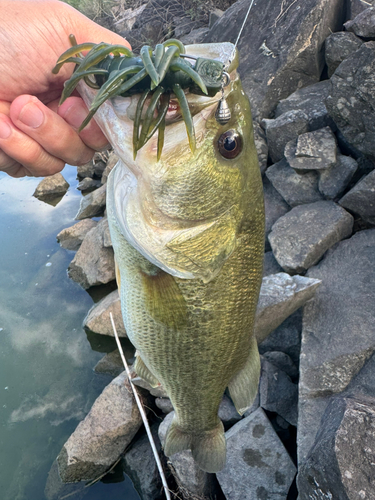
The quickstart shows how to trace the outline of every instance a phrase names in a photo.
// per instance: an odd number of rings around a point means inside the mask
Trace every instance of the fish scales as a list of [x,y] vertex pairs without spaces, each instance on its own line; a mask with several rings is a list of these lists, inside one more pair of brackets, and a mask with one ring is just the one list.
[[[236,71],[237,58],[230,68],[231,82],[224,92],[233,116],[227,125],[219,125],[214,117],[219,95],[214,98],[186,95],[195,112],[194,119],[198,148],[192,154],[188,146],[184,124],[175,117],[167,123],[164,146],[160,161],[155,156],[157,139],[153,138],[138,152],[136,163],[132,159],[131,139],[132,121],[128,117],[129,102],[137,97],[105,103],[98,112],[98,121],[121,159],[109,176],[107,190],[107,213],[116,259],[123,317],[127,334],[137,350],[136,372],[154,385],[162,383],[175,409],[175,417],[166,436],[165,451],[168,456],[189,447],[200,468],[209,472],[219,471],[225,464],[225,443],[223,427],[218,417],[218,407],[227,386],[238,411],[242,413],[251,405],[257,391],[260,367],[258,350],[253,334],[254,319],[260,287],[264,244],[264,214],[261,179],[253,137],[250,107]],[[233,44],[208,44],[186,47],[191,53],[208,57],[228,57],[233,48]],[[223,158],[218,145],[223,135],[233,131],[241,137],[242,149],[233,159]],[[90,89],[85,96],[90,101]]]

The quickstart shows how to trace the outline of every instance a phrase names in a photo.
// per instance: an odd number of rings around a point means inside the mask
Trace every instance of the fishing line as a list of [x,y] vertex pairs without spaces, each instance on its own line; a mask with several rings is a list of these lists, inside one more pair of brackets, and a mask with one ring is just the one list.
[[250,12],[255,0],[252,0],[249,7],[238,35],[231,55],[228,62],[228,68],[231,63],[235,55],[236,48],[247,20]]
[[231,111],[225,97],[224,92],[224,88],[230,83],[229,68],[235,56],[236,50],[237,45],[241,36],[250,12],[255,0],[251,0],[251,2],[235,42],[233,50],[229,58],[226,66],[224,67],[223,76],[221,87],[221,94],[222,94],[215,113],[215,118],[217,122],[221,125],[225,125],[230,121],[231,117]]

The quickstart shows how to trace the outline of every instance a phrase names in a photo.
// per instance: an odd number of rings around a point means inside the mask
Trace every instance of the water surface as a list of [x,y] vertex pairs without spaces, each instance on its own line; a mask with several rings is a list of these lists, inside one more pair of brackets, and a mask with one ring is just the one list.
[[[57,232],[72,225],[79,206],[81,195],[76,189],[76,169],[68,165],[62,173],[72,187],[57,206],[53,207],[31,197],[40,179],[29,178],[13,179],[0,172],[0,490],[2,500],[45,500],[44,491],[49,470],[64,443],[110,379],[94,373],[93,368],[103,354],[93,351],[81,326],[82,321],[93,302],[89,294],[67,277],[66,270],[75,253],[60,248],[56,240]],[[91,487],[84,497],[91,500],[120,499],[134,500],[138,498],[129,480],[125,477],[123,482],[108,484],[99,483]]]

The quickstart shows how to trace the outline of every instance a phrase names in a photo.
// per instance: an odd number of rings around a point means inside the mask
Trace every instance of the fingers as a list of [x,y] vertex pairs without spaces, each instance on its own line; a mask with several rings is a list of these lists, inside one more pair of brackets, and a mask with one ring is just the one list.
[[[57,109],[57,113],[70,125],[76,130],[78,129],[88,114],[88,110],[82,99],[79,97],[70,97]],[[94,150],[102,150],[108,148],[109,144],[106,138],[101,131],[95,120],[93,118],[89,123],[79,134],[79,136],[84,143],[90,148]]]
[[75,165],[80,165],[86,163],[92,158],[94,151],[90,148],[82,141],[77,133],[64,119],[39,101],[35,96],[23,95],[16,98],[11,105],[10,110],[10,117],[16,128],[38,143],[41,148],[43,148],[48,155],[67,163]]
[[20,177],[25,175],[44,176],[51,175],[60,171],[64,168],[65,162],[47,153],[40,144],[15,127],[11,120],[7,115],[0,113],[0,149],[2,152],[0,159],[0,169],[6,171],[9,175]]

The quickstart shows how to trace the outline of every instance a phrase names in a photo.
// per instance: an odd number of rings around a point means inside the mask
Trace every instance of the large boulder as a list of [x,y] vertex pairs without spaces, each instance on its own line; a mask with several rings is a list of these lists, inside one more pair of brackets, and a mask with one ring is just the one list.
[[375,39],[375,7],[370,7],[365,10],[359,14],[352,20],[345,23],[345,29],[349,32],[351,32],[360,37],[367,39]]
[[62,195],[65,194],[69,187],[69,183],[66,181],[61,173],[57,173],[43,179],[38,185],[33,194],[33,196],[37,198],[42,200],[45,198]]
[[313,447],[307,459],[299,471],[298,480],[299,500],[309,500],[313,498],[356,500],[373,498],[375,486],[375,398],[334,397],[330,402],[323,417],[321,426]]
[[[139,494],[142,500],[155,500],[162,497],[162,486],[160,474],[158,470],[156,462],[147,434],[144,434],[132,444],[130,448],[126,451],[122,460],[122,464],[124,471],[131,479],[135,488]],[[154,424],[151,428],[152,435],[158,452],[161,455],[161,444],[158,435],[158,424]]]
[[265,216],[265,233],[266,241],[265,246],[268,251],[270,247],[268,240],[268,235],[270,232],[274,223],[282,216],[286,214],[290,209],[290,207],[279,193],[274,187],[269,180],[268,175],[263,178],[263,192],[264,196]]
[[263,410],[260,408],[236,424],[226,433],[227,447],[227,460],[224,469],[217,474],[218,481],[227,500],[244,500],[265,499],[286,500],[296,469],[291,459]]
[[[374,326],[375,322],[375,290],[373,284],[375,280],[375,229],[358,232],[349,239],[341,242],[330,250],[319,264],[309,270],[308,276],[323,280],[314,299],[306,304],[304,311],[300,366],[299,404],[298,455],[300,465],[306,460],[319,428],[320,420],[333,394],[338,394],[345,390],[375,350]],[[370,378],[368,374],[363,379],[359,390],[363,392]]]
[[106,183],[94,191],[88,194],[81,199],[80,206],[79,210],[75,217],[75,219],[79,220],[103,215],[106,203]]
[[97,478],[107,471],[118,459],[142,425],[142,420],[133,395],[127,380],[127,375],[125,371],[111,382],[97,399],[86,418],[80,423],[63,447],[57,459],[60,476],[64,482],[76,482],[82,480],[89,480]]
[[301,175],[292,169],[285,158],[266,169],[266,175],[272,185],[290,207],[295,207],[299,205],[311,203],[324,199],[318,189],[319,179],[317,172],[311,171]]
[[340,205],[360,216],[365,221],[375,225],[375,169],[372,172],[363,178],[339,201]]
[[373,139],[375,131],[375,89],[373,81],[373,75],[375,71],[375,41],[363,43],[359,49],[353,53],[340,64],[331,78],[331,87],[330,94],[326,100],[327,109],[339,129],[350,145],[371,158],[375,159],[375,143]]
[[[363,41],[352,33],[348,32],[337,32],[332,34],[325,40],[325,56],[328,69],[328,76],[331,77],[341,62],[358,49],[362,45]],[[329,85],[329,81],[325,82]]]
[[322,201],[311,204],[303,205],[294,208],[275,223],[269,236],[269,240],[276,259],[284,270],[293,274],[306,271],[318,261],[330,247],[339,241],[351,235],[354,220],[352,216],[338,205],[331,201]]
[[57,240],[62,248],[76,251],[80,246],[87,233],[97,225],[97,222],[91,219],[85,219],[80,221],[72,226],[64,229],[57,234]]
[[[268,117],[280,100],[287,97],[295,90],[319,81],[324,64],[323,46],[325,38],[332,32],[341,29],[345,13],[343,0],[306,0],[299,2],[292,0],[276,0],[271,2],[258,2],[254,3],[238,44],[241,56],[239,69],[244,87],[250,98],[254,117]],[[208,42],[235,41],[239,33],[249,6],[248,0],[239,0],[229,8],[213,26],[204,41]]]
[[307,126],[309,131],[316,130],[328,126],[333,126],[333,121],[329,116],[325,104],[325,100],[329,93],[330,83],[328,80],[324,80],[297,90],[285,99],[282,99],[277,106],[275,113],[275,118],[277,118],[284,114],[294,110],[294,111],[299,110],[303,112],[307,118]]
[[320,284],[320,280],[313,280],[300,276],[294,276],[292,277],[285,273],[277,273],[263,278],[260,292],[255,321],[254,332],[256,338],[259,344],[287,318],[314,296],[316,290]]
[[91,308],[87,314],[83,321],[83,326],[86,331],[114,337],[114,334],[110,319],[110,312],[112,314],[119,337],[127,337],[123,321],[121,310],[121,305],[118,290],[114,290]]
[[347,3],[347,11],[348,19],[353,19],[359,14],[370,6],[375,4],[375,0],[348,0]]
[[95,286],[105,284],[115,279],[114,253],[110,243],[108,224],[107,219],[102,219],[97,225],[87,233],[83,241],[74,258],[70,264],[68,270],[68,274],[70,278],[77,282],[85,289]]

